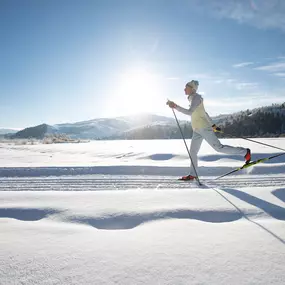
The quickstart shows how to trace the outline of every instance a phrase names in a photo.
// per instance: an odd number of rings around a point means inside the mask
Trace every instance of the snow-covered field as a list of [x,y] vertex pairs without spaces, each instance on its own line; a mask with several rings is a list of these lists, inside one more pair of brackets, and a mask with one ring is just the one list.
[[[182,140],[158,140],[154,141],[96,141],[81,144],[33,145],[16,145],[12,143],[0,143],[0,284],[131,284],[285,284],[285,155],[248,169],[243,172],[214,181],[215,177],[243,164],[242,157],[218,154],[203,142],[199,157],[201,181],[206,185],[199,188],[195,183],[179,182],[176,178],[188,173],[189,159]],[[225,139],[222,143],[251,148],[254,159],[278,153],[278,150],[243,140]],[[285,149],[285,139],[255,139]]]

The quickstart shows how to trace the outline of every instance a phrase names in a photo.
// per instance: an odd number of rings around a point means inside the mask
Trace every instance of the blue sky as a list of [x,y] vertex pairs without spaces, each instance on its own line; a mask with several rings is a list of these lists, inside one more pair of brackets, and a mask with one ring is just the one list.
[[199,92],[203,95],[207,111],[212,116],[281,102],[285,102],[285,1],[268,0],[210,0],[53,0],[0,0],[0,127],[22,128],[43,123],[51,124],[80,121],[102,117],[113,117],[143,112],[147,112],[169,116],[173,115],[165,104],[167,97],[185,107],[188,105],[183,89],[186,82],[195,79],[200,81]]

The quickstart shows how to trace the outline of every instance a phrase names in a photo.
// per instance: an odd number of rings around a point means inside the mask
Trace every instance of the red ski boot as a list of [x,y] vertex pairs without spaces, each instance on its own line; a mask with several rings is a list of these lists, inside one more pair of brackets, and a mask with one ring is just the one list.
[[179,178],[179,180],[188,181],[192,181],[197,179],[197,177],[196,176],[188,175],[186,176],[182,176],[184,177]]
[[245,164],[248,164],[251,160],[251,153],[250,149],[247,149],[247,152],[245,156],[244,155],[245,160]]

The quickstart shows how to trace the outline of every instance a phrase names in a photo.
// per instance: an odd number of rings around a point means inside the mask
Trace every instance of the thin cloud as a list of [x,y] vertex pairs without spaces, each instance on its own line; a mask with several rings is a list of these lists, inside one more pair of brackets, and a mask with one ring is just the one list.
[[170,80],[180,80],[180,78],[178,77],[168,77],[165,79]]
[[[190,75],[194,78],[196,78],[199,80],[203,79],[208,81],[214,84],[227,86],[228,88],[232,88],[237,90],[242,91],[252,92],[257,90],[261,87],[261,83],[257,82],[249,82],[245,80],[233,78],[230,73],[226,75],[228,76],[223,76],[220,74],[216,74],[216,75],[209,73],[205,73],[201,74],[194,74]],[[246,63],[249,65],[249,62]],[[245,63],[241,63],[244,64],[245,66]]]
[[238,83],[235,85],[238,90],[253,89],[257,88],[259,85],[258,83],[254,82],[240,82],[242,83]]
[[216,17],[223,18],[227,18],[232,19],[240,23],[244,23],[248,24],[264,29],[280,29],[285,31],[285,1],[269,0],[261,0],[257,1],[251,0],[239,0],[241,1],[231,0],[224,1],[218,0],[213,0],[209,1],[203,0],[194,0],[195,3],[198,9],[204,12],[205,11],[210,14]]
[[[190,75],[194,78],[196,78],[199,80],[206,80],[211,82],[215,84],[223,84],[229,86],[227,87],[232,87],[238,90],[251,90],[255,89],[259,87],[259,83],[255,82],[246,82],[240,81],[237,79],[225,76],[225,77],[217,75],[213,75],[208,73],[203,73],[205,74],[200,74]],[[228,76],[230,75],[229,73]]]
[[237,83],[237,79],[229,78],[227,80],[226,78],[226,83],[231,84],[235,83],[236,81]]
[[205,101],[205,104],[210,107],[231,107],[231,108],[235,107],[239,107],[245,105],[245,102],[240,100],[238,99],[240,98],[230,99],[224,98],[221,100],[216,100],[208,99],[208,97]]
[[259,67],[253,68],[256,70],[260,70],[264,71],[273,72],[285,71],[285,62],[277,62],[273,63],[270,64],[266,65],[264,65]]
[[274,73],[273,75],[280,77],[284,77],[285,79],[285,72],[281,72],[279,73]]
[[207,80],[211,81],[220,80],[221,78],[215,75],[214,75],[207,73],[198,73],[196,74],[189,74],[188,77],[191,78],[196,78],[198,80]]
[[250,90],[258,88],[260,85],[259,83],[255,82],[243,82],[233,78],[228,78],[221,81],[217,81],[214,83],[219,83],[219,84],[223,83],[230,87],[233,87],[237,89],[238,90]]
[[241,63],[235,64],[232,66],[235,68],[240,68],[245,67],[251,65],[255,64],[253,63],[255,62],[245,62]]
[[248,93],[247,95],[237,96],[225,98],[220,98],[220,100],[213,100],[209,99],[205,100],[205,104],[206,104],[210,115],[212,116],[220,114],[226,114],[240,111],[248,109],[253,109],[259,107],[267,106],[271,105],[275,103],[279,104],[284,103],[284,95],[279,92],[274,92],[274,94],[269,94],[261,92],[260,93],[256,92],[257,93]]
[[215,85],[216,84],[220,84],[224,83],[224,80],[222,79],[218,79],[220,80],[214,80]]

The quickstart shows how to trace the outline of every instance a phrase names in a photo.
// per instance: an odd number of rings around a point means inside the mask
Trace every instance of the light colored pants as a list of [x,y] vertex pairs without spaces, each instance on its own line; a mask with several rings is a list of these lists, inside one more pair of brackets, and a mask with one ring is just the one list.
[[247,152],[247,149],[240,147],[234,147],[226,145],[222,145],[216,135],[213,131],[211,127],[207,128],[204,128],[195,130],[195,132],[193,129],[193,132],[190,149],[190,153],[192,160],[193,164],[191,164],[190,173],[190,175],[195,176],[197,176],[196,172],[195,174],[194,166],[197,172],[198,165],[198,162],[197,155],[202,143],[203,139],[205,139],[209,145],[213,147],[217,152],[225,153],[228,154],[241,155],[245,156]]

